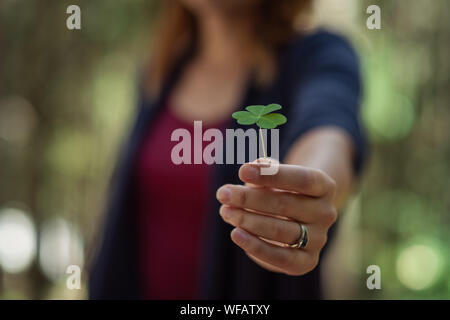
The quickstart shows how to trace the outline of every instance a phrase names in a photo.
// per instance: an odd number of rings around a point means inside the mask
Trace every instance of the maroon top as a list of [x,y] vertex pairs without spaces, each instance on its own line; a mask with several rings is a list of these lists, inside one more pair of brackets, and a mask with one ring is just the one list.
[[[207,198],[210,192],[210,178],[211,166],[206,164],[176,165],[171,161],[171,150],[179,141],[171,141],[171,133],[178,128],[185,128],[191,133],[191,151],[193,164],[193,150],[194,128],[193,123],[180,119],[167,106],[161,112],[157,120],[148,132],[138,155],[136,171],[137,194],[138,200],[138,226],[139,230],[141,278],[144,286],[144,299],[195,299],[197,276],[201,272],[199,264],[205,215],[208,203]],[[210,127],[203,125],[203,131]]]

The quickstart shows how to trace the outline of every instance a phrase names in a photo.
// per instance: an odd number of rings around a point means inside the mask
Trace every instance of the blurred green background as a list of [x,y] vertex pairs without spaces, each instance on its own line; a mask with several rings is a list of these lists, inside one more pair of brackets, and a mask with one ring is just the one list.
[[[82,290],[66,289],[66,266],[73,264],[84,267],[95,238],[104,205],[108,181],[117,153],[135,111],[137,78],[141,67],[150,53],[150,44],[160,1],[138,0],[53,1],[49,0],[2,0],[0,4],[0,299],[82,299],[86,297],[86,270],[82,274]],[[364,176],[341,219],[338,236],[324,262],[327,298],[400,299],[450,299],[450,193],[450,115],[449,64],[450,40],[449,2],[445,0],[386,1],[322,0],[315,4],[315,19],[318,25],[324,25],[347,35],[360,52],[365,80],[365,92],[362,117],[371,141],[371,153]],[[70,31],[66,27],[66,9],[71,3],[81,6],[81,30]],[[371,3],[381,6],[382,30],[368,30],[366,9]],[[368,290],[366,285],[368,265],[378,265],[381,269],[381,290]]]

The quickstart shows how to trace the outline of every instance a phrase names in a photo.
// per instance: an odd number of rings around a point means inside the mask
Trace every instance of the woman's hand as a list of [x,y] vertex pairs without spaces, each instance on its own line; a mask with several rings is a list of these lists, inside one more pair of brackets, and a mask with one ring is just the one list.
[[[222,203],[220,214],[225,221],[235,227],[231,233],[232,240],[240,247],[256,262],[267,269],[291,275],[302,275],[314,269],[318,263],[320,251],[327,241],[327,231],[337,218],[337,212],[333,203],[336,185],[333,179],[321,170],[294,165],[280,164],[278,172],[274,175],[260,175],[260,163],[248,163],[241,166],[239,173],[240,178],[247,185],[224,185],[217,191],[217,199]],[[297,242],[301,233],[300,223],[306,226],[308,234],[308,242],[305,248],[290,248],[289,245]]]

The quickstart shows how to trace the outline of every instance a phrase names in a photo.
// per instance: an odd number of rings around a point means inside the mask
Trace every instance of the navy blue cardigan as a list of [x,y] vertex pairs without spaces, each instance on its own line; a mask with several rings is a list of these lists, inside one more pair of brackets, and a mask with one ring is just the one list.
[[[361,86],[358,59],[350,44],[340,36],[321,30],[309,35],[299,36],[280,51],[276,77],[271,86],[263,89],[254,85],[254,81],[250,81],[241,105],[280,103],[289,122],[280,129],[280,160],[284,157],[294,141],[308,130],[320,126],[336,126],[345,130],[351,136],[356,147],[354,166],[356,172],[360,171],[365,151],[365,142],[358,120]],[[89,293],[91,299],[140,299],[141,291],[138,270],[139,258],[137,250],[134,189],[132,175],[135,158],[145,133],[162,106],[187,62],[189,55],[185,55],[176,65],[164,85],[160,95],[155,99],[141,98],[136,122],[123,151],[112,182],[112,189],[101,239],[90,268]],[[215,165],[214,186],[211,190],[207,232],[204,236],[203,268],[200,276],[199,297],[209,299],[321,299],[320,266],[304,276],[295,277],[274,273],[261,268],[248,258],[244,252],[231,241],[229,235],[232,227],[221,220],[218,213],[219,205],[214,195],[217,188],[226,183],[239,184],[238,173],[239,165]],[[239,128],[237,124],[230,121],[228,128]]]

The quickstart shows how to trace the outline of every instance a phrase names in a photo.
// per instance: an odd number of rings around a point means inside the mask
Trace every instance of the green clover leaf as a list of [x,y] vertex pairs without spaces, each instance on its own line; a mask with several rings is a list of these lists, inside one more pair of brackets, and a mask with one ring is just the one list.
[[239,112],[234,112],[232,115],[232,117],[236,119],[239,124],[246,125],[250,125],[255,123],[258,121],[258,117],[251,113],[247,111],[237,111]]
[[262,128],[268,129],[272,129],[277,127],[279,125],[283,124],[287,122],[287,118],[283,115],[279,113],[274,113],[270,114],[267,114],[259,118],[258,122],[257,120],[257,125]]

